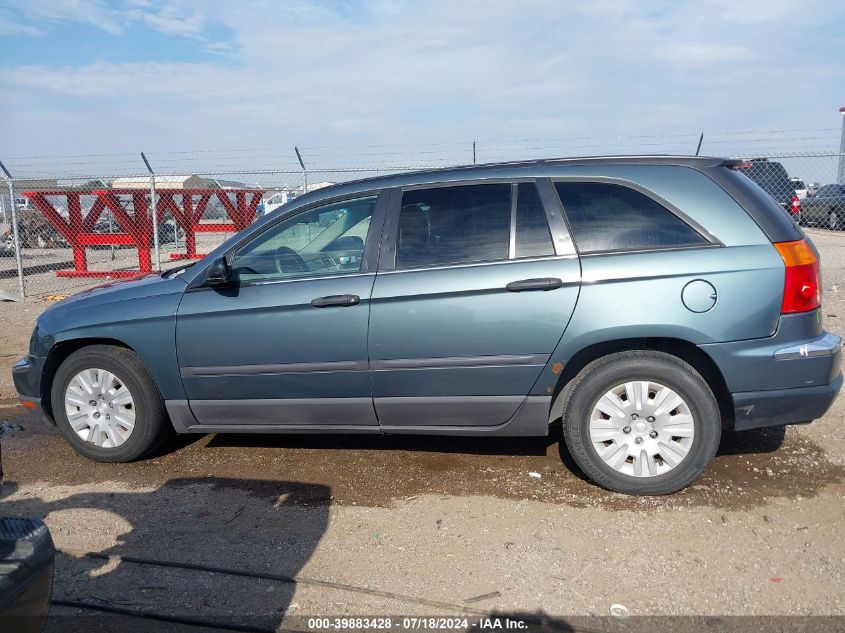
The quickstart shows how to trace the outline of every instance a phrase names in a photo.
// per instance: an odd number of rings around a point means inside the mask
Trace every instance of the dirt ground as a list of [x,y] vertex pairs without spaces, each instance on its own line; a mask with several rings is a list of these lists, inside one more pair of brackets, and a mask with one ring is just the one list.
[[[310,615],[469,615],[493,612],[553,616],[552,629],[571,630],[576,616],[608,616],[612,604],[624,604],[634,621],[637,616],[845,616],[845,435],[842,431],[845,400],[840,399],[823,419],[808,426],[745,432],[724,438],[718,457],[704,476],[691,488],[664,498],[635,498],[604,492],[583,480],[554,436],[537,440],[338,436],[178,436],[144,462],[120,465],[97,464],[81,458],[54,432],[16,406],[8,369],[25,351],[34,318],[48,303],[38,300],[0,306],[0,421],[23,427],[3,434],[3,465],[6,472],[0,514],[45,518],[58,549],[54,597],[112,608],[199,618],[272,630],[279,625],[308,631]],[[845,236],[810,231],[823,256],[825,327],[845,333]],[[92,612],[54,605],[47,630],[74,630],[75,616]],[[134,630],[145,621],[120,616],[121,630]],[[182,562],[202,569],[151,563]],[[104,617],[85,619],[89,631]],[[239,573],[210,572],[209,566]]]

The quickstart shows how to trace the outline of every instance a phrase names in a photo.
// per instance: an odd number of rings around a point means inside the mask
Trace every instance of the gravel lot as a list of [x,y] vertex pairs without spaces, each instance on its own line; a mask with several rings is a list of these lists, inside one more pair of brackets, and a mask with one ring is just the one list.
[[[123,609],[242,622],[244,616],[261,616],[262,626],[307,628],[304,615],[429,615],[498,612],[557,616],[553,628],[571,628],[574,616],[607,616],[612,603],[624,604],[632,616],[676,615],[845,616],[845,435],[842,430],[845,401],[839,400],[825,418],[805,427],[749,432],[725,438],[715,463],[695,486],[666,498],[632,498],[601,491],[578,476],[556,437],[530,440],[337,436],[177,436],[154,457],[131,465],[94,464],[78,456],[54,433],[16,406],[8,369],[24,353],[35,316],[48,304],[38,299],[21,304],[0,303],[0,420],[24,427],[3,435],[3,462],[6,475],[0,514],[44,517],[59,549],[54,597]],[[825,327],[845,333],[845,236],[810,230],[823,255]],[[183,562],[258,572],[254,577],[131,562],[126,557]],[[48,630],[66,630],[77,609],[55,606]],[[116,621],[125,629],[143,621],[124,617]],[[825,624],[844,626],[840,617]]]

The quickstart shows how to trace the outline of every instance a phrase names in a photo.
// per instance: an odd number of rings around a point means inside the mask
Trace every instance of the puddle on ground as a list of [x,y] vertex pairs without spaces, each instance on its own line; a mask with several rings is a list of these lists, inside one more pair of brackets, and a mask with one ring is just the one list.
[[7,481],[72,485],[111,480],[121,481],[133,487],[158,487],[168,481],[193,477],[211,477],[229,482],[250,481],[250,491],[262,495],[259,482],[266,481],[267,490],[275,490],[273,481],[294,481],[323,486],[331,492],[318,498],[301,498],[302,504],[324,503],[383,507],[424,494],[459,496],[483,495],[511,499],[528,499],[574,507],[598,507],[615,510],[708,506],[730,510],[761,506],[773,498],[813,497],[827,485],[845,482],[845,468],[829,462],[821,447],[795,429],[761,429],[725,436],[719,454],[707,472],[689,489],[664,497],[630,497],[601,490],[578,475],[566,451],[561,455],[556,438],[471,438],[398,436],[264,435],[177,435],[152,457],[133,464],[98,464],[78,456],[58,434],[18,407],[0,407],[0,421],[12,421],[26,430],[7,432],[3,438],[3,455]]

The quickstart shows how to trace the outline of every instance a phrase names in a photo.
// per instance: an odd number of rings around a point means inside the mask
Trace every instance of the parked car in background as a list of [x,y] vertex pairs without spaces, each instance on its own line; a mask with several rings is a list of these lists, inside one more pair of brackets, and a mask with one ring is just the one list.
[[808,187],[800,178],[792,177],[790,180],[794,189],[795,193],[800,200],[802,200],[807,196],[808,192]]
[[764,158],[755,158],[739,164],[739,169],[775,200],[795,221],[800,223],[801,215],[800,199],[796,192],[794,183],[781,163]]
[[813,194],[808,196],[802,203],[802,219],[805,224],[823,227],[835,230],[845,230],[845,184],[829,184],[821,187]]
[[265,194],[265,198],[261,204],[261,215],[267,215],[288,202],[291,193],[287,190],[283,190],[275,192],[271,195]]
[[610,157],[529,161],[399,174],[340,184],[304,194],[244,229],[201,261],[135,280],[98,287],[51,306],[38,317],[28,355],[14,365],[14,381],[22,400],[43,414],[79,453],[104,463],[136,460],[160,444],[168,433],[372,433],[489,436],[546,436],[553,421],[561,419],[565,445],[582,471],[602,487],[629,494],[666,494],[691,484],[716,454],[723,428],[737,430],[808,422],[825,414],[841,387],[841,338],[822,329],[818,252],[798,227],[745,173],[738,161],[700,157]]

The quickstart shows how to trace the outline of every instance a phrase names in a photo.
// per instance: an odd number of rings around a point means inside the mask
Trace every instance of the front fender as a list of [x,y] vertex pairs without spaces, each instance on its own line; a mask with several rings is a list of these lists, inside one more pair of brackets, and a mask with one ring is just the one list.
[[97,341],[108,340],[116,341],[134,350],[147,368],[165,399],[184,399],[184,391],[179,373],[175,342],[176,312],[186,284],[179,280],[163,280],[156,293],[142,293],[111,297],[109,301],[79,301],[47,311],[39,318],[30,355],[46,358],[64,344],[87,340]]

